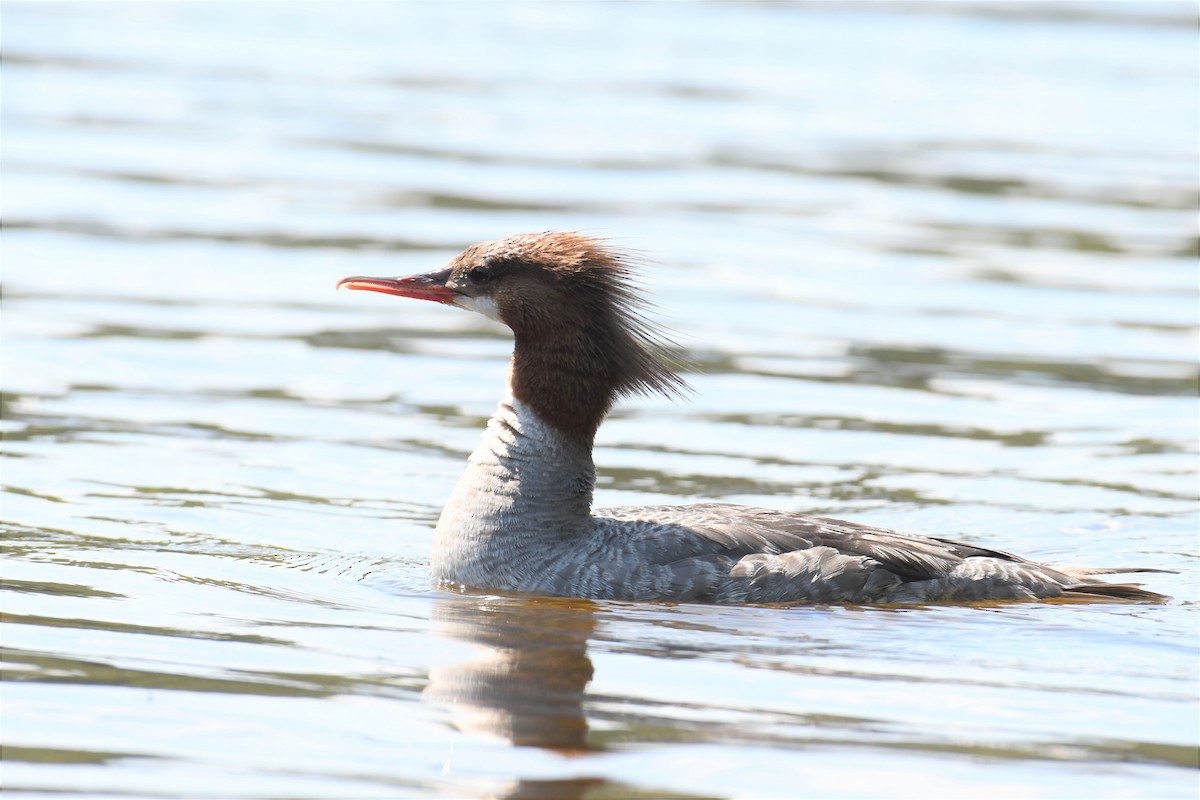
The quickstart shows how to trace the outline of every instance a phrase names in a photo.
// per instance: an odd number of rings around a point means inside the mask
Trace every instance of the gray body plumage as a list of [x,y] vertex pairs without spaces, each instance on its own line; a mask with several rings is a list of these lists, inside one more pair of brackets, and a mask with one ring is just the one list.
[[1156,596],[1130,585],[1089,581],[1090,570],[1060,570],[1001,552],[946,540],[897,532],[839,520],[728,504],[591,509],[595,473],[591,449],[542,422],[528,406],[509,396],[498,407],[438,523],[432,565],[435,576],[450,582],[478,588],[541,595],[620,600],[659,600],[720,603],[915,603],[1052,598],[1066,595],[1150,599]]

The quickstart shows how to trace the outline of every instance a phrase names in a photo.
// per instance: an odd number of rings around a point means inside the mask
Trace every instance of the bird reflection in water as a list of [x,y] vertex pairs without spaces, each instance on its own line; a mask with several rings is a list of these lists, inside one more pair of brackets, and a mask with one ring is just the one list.
[[[462,731],[497,736],[516,745],[544,748],[566,756],[582,755],[598,748],[588,742],[588,725],[583,709],[586,686],[593,676],[593,666],[585,650],[596,625],[596,605],[588,601],[539,598],[503,598],[467,595],[448,595],[438,599],[432,612],[440,635],[477,646],[482,651],[477,658],[433,669],[423,699],[447,708],[453,723]],[[517,780],[502,796],[508,798],[580,798],[607,780],[588,777],[560,780]]]

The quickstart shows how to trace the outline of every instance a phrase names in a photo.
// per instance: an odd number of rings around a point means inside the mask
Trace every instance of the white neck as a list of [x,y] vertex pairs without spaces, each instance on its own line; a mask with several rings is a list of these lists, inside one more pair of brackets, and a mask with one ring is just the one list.
[[595,476],[591,450],[541,420],[527,405],[510,396],[500,403],[440,517],[434,541],[432,567],[435,577],[478,587],[506,586],[505,577],[537,570],[539,562],[551,563],[553,552],[560,552],[563,545],[586,535],[591,530],[591,506]]

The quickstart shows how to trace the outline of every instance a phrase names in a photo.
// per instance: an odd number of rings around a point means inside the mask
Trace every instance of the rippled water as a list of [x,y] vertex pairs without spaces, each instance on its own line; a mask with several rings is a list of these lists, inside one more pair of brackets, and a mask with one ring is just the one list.
[[[4,765],[5,796],[304,798],[436,796],[575,797],[1196,797],[1198,739],[1196,233],[1198,64],[1192,4],[3,4]],[[603,233],[651,258],[644,280],[693,363],[694,402],[627,402],[601,431],[597,451],[602,505],[717,499],[849,517],[1076,564],[1161,566],[1180,572],[1143,578],[1173,603],[919,608],[732,608],[553,601],[447,594],[428,583],[431,526],[502,387],[510,341],[498,326],[448,308],[332,290],[341,275],[425,272],[476,240],[558,227]]]

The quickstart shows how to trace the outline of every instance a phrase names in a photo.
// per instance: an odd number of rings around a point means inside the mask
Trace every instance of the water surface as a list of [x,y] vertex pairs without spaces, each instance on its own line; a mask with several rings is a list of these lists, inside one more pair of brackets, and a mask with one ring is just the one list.
[[[6,795],[212,798],[451,797],[1196,797],[1198,731],[1196,245],[1198,62],[1191,4],[4,4],[3,779]],[[1160,566],[1179,573],[1144,577],[1169,605],[1047,604],[914,608],[724,608],[525,599],[443,592],[428,581],[433,522],[502,387],[510,343],[504,330],[472,314],[380,296],[332,291],[338,277],[427,272],[473,241],[543,229],[586,229],[648,256],[645,283],[694,367],[692,402],[640,398],[622,405],[597,439],[602,505],[719,500],[852,518],[1069,563]]]

